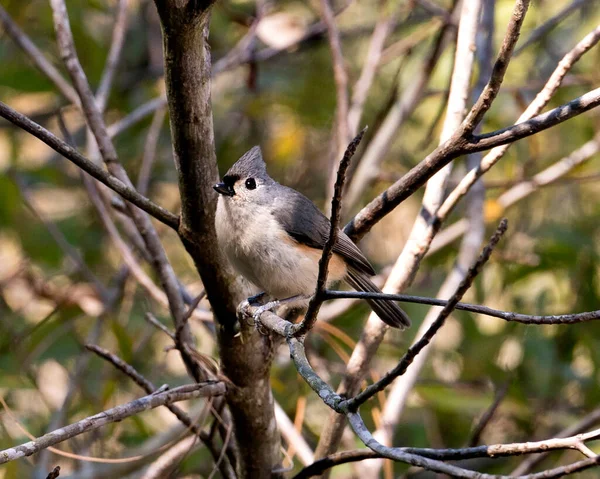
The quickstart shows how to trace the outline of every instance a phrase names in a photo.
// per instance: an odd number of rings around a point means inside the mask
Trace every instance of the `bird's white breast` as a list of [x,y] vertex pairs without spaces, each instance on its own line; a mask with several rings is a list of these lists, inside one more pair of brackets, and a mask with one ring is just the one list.
[[[318,272],[318,261],[321,255],[320,250],[301,245],[292,239],[280,225],[267,206],[242,202],[235,197],[227,198],[219,197],[215,224],[219,243],[230,262],[244,277],[274,298],[281,299],[297,295],[311,295],[315,289]],[[336,256],[330,268],[331,279],[340,280],[345,274],[345,266],[342,260]]]

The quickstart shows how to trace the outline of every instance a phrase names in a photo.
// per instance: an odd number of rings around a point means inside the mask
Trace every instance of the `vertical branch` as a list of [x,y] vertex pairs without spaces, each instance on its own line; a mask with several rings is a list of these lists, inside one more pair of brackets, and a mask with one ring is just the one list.
[[104,111],[106,107],[110,91],[121,54],[127,27],[127,14],[128,0],[118,0],[117,10],[110,48],[100,83],[96,93],[96,102],[100,111]]
[[304,318],[298,326],[293,328],[293,334],[296,336],[304,336],[313,326],[316,321],[319,310],[324,298],[323,296],[326,286],[329,263],[332,256],[333,249],[338,237],[342,203],[342,196],[346,173],[352,158],[358,147],[367,128],[365,127],[349,144],[339,165],[331,206],[330,230],[327,241],[323,249],[322,256],[319,263],[319,271],[315,293],[310,302]]
[[350,131],[348,119],[349,100],[348,89],[348,78],[341,46],[340,37],[335,20],[334,13],[330,4],[330,0],[321,0],[322,17],[327,29],[329,44],[331,52],[336,90],[336,114],[335,121],[334,146],[331,150],[332,160],[333,158],[330,179],[328,187],[331,193],[332,187],[335,188],[333,180],[335,168],[335,159],[341,155],[350,139]]
[[399,10],[390,15],[384,6],[380,20],[377,23],[372,34],[362,70],[359,78],[353,88],[352,100],[348,115],[348,122],[349,134],[354,134],[358,127],[366,99],[378,68],[386,40],[396,24]]
[[[248,295],[237,283],[219,249],[214,225],[217,196],[211,186],[219,179],[215,154],[211,96],[211,59],[208,41],[211,2],[184,0],[155,0],[162,26],[165,64],[165,76],[174,158],[177,166],[182,212],[179,234],[200,275],[219,327],[217,331],[222,370],[234,385],[226,397],[233,420],[235,437],[239,446],[239,472],[242,477],[268,477],[280,464],[280,439],[275,419],[272,393],[269,379],[270,367],[273,356],[273,346],[268,336],[264,336],[244,322],[236,323],[235,306]],[[235,329],[239,324],[241,335]]]

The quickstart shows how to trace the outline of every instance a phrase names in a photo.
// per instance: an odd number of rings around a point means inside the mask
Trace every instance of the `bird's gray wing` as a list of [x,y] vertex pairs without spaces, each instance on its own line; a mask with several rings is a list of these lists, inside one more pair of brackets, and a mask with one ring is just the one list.
[[[279,195],[277,193],[273,206],[272,213],[284,230],[296,241],[307,246],[318,249],[323,249],[329,236],[330,220],[315,206],[313,202],[299,192],[278,184]],[[359,249],[345,233],[339,230],[337,241],[332,251],[342,256],[348,264],[358,271],[371,275],[375,274],[372,266]]]

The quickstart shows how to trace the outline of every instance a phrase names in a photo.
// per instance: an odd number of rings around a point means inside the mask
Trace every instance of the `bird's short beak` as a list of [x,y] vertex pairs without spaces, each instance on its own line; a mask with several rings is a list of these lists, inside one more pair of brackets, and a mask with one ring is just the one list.
[[224,183],[219,183],[213,186],[213,188],[220,194],[231,197],[235,195],[235,192],[232,185],[227,185]]

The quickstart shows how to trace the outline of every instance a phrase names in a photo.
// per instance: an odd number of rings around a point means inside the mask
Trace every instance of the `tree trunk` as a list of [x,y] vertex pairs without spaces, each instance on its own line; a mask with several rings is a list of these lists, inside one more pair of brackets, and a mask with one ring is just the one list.
[[210,4],[191,0],[155,0],[162,23],[165,63],[165,78],[175,162],[178,172],[182,209],[179,234],[201,277],[218,324],[217,329],[222,370],[233,384],[228,390],[227,401],[232,414],[235,434],[239,448],[238,469],[240,477],[271,477],[273,469],[280,465],[280,439],[275,419],[269,376],[274,347],[269,337],[259,334],[253,326],[237,325],[235,306],[249,294],[230,272],[218,248],[214,224],[217,195],[212,188],[219,176],[215,155],[213,124],[211,105],[211,61],[208,40],[210,17]]

